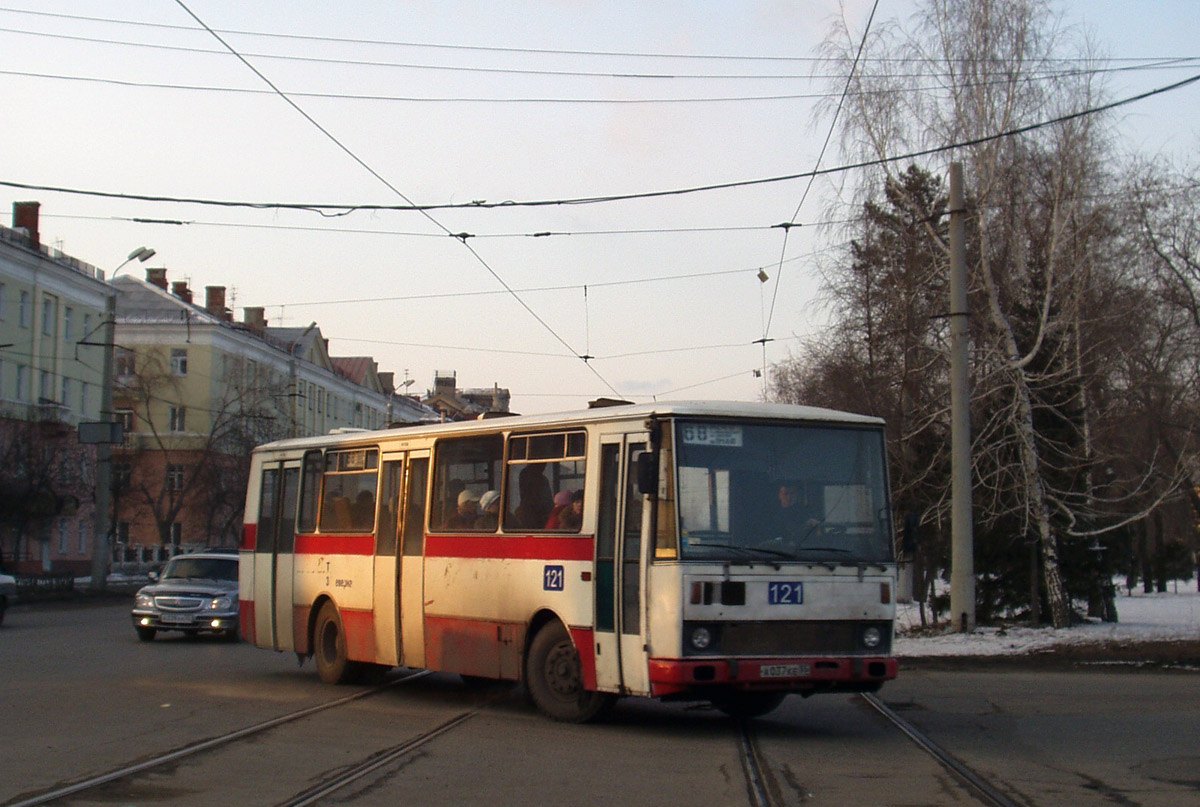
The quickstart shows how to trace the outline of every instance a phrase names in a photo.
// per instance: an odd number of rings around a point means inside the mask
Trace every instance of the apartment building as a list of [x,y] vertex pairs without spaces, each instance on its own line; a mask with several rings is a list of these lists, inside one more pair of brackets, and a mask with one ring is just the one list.
[[13,205],[13,228],[0,227],[0,567],[17,574],[86,574],[91,566],[95,518],[94,504],[96,449],[78,442],[79,423],[101,421],[105,357],[103,324],[107,301],[115,293],[103,279],[103,273],[95,267],[40,243],[38,203],[20,202]]
[[262,307],[246,308],[239,322],[226,305],[226,287],[207,285],[202,306],[185,280],[169,282],[166,269],[150,268],[144,279],[122,275],[111,280],[117,291],[114,409],[125,428],[125,442],[113,451],[115,541],[119,553],[141,553],[147,546],[169,552],[239,542],[249,452],[254,445],[276,439],[325,433],[338,428],[382,428],[397,419],[418,419],[409,406],[397,407],[389,380],[369,357],[333,357],[316,322],[303,327],[270,327]]

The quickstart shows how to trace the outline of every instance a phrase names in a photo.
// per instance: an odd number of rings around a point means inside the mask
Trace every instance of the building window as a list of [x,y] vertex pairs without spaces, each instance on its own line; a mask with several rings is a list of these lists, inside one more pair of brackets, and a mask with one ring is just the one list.
[[64,340],[71,341],[74,335],[74,310],[71,306],[64,307]]
[[58,551],[60,555],[65,555],[68,551],[69,541],[68,520],[61,518],[58,521]]
[[53,401],[54,395],[53,375],[48,371],[41,371],[39,379],[39,399],[43,401]]
[[129,376],[134,374],[136,370],[135,357],[134,352],[126,348],[117,347],[115,354],[115,372],[117,376]]
[[180,465],[169,465],[167,469],[167,487],[169,492],[176,493],[182,492],[184,488],[184,467]]
[[72,396],[74,391],[73,386],[72,379],[63,377],[61,402],[64,406],[69,408],[71,406]]
[[132,464],[129,462],[113,462],[112,483],[113,489],[118,492],[126,490],[130,487],[132,475]]
[[134,413],[132,409],[123,409],[114,411],[115,418],[121,425],[127,441],[134,430]]
[[89,532],[87,519],[79,519],[77,522],[78,546],[78,554],[85,557],[88,553],[88,542]]
[[187,364],[187,349],[171,349],[171,374],[178,376],[186,376],[188,371]]
[[186,422],[186,407],[179,407],[173,406],[169,408],[169,419],[168,430],[172,432],[181,432],[185,430]]
[[22,328],[30,328],[32,313],[32,305],[30,293],[26,291],[21,291],[19,301],[19,326]]
[[57,318],[57,310],[58,302],[57,298],[51,295],[43,295],[43,302],[41,328],[43,335],[52,336],[55,332],[55,326]]
[[21,401],[28,401],[30,394],[30,368],[26,366],[17,366],[16,400]]

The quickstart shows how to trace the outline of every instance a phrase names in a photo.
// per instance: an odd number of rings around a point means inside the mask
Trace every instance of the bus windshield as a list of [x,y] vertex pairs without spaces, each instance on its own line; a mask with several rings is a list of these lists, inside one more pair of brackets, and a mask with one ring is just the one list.
[[882,431],[875,429],[814,425],[781,425],[720,422],[679,421],[676,432],[680,559],[754,562],[882,563],[893,559]]

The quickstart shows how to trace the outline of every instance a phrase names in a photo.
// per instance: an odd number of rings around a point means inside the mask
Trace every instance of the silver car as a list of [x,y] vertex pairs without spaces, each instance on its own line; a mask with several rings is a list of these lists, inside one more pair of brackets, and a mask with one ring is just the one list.
[[239,635],[238,554],[225,552],[203,552],[177,556],[168,561],[160,576],[151,572],[152,583],[137,591],[132,616],[133,625],[141,641],[152,641],[158,631],[171,630],[192,634],[203,632],[216,632],[231,641],[238,641]]

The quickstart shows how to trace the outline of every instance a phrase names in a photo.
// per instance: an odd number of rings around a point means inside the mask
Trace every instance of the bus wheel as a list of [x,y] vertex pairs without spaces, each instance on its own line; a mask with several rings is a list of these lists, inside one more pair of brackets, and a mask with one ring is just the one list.
[[316,623],[314,639],[314,654],[319,677],[324,683],[335,684],[351,683],[356,680],[360,666],[348,659],[345,636],[339,614],[335,605],[328,600],[319,611]]
[[772,711],[780,705],[786,697],[786,693],[778,692],[743,691],[730,691],[713,698],[712,703],[715,708],[734,718],[753,718],[762,716]]
[[559,622],[551,622],[541,628],[532,641],[526,661],[525,678],[530,698],[540,712],[558,721],[579,723],[588,721],[596,717],[612,703],[613,698],[605,693],[586,691],[584,687],[579,656],[565,628]]

